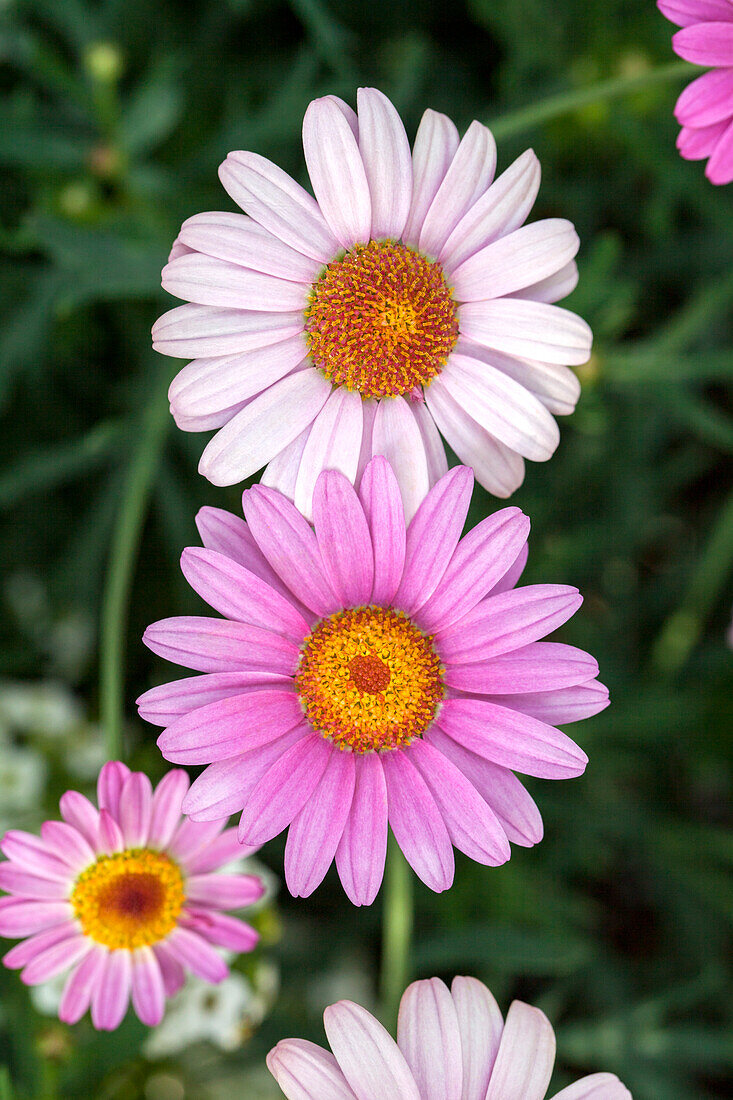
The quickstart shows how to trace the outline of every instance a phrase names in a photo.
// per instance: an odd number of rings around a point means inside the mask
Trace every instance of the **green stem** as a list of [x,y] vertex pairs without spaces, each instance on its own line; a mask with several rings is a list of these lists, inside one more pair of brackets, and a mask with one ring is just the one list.
[[412,875],[408,864],[392,834],[389,835],[383,907],[383,929],[380,991],[383,1021],[390,1029],[396,1023],[400,999],[408,981],[410,969],[410,944],[413,927],[413,902]]
[[140,427],[139,442],[130,462],[111,545],[102,603],[100,635],[100,716],[105,735],[108,759],[116,759],[120,756],[124,713],[125,642],[127,624],[129,592],[131,586],[154,476],[164,446],[169,420],[167,393],[169,381],[167,372],[150,396]]
[[517,110],[501,117],[489,126],[497,139],[515,135],[588,105],[625,96],[655,85],[673,81],[694,75],[700,69],[686,62],[676,62],[635,74],[612,78],[587,87],[557,94],[532,105]]

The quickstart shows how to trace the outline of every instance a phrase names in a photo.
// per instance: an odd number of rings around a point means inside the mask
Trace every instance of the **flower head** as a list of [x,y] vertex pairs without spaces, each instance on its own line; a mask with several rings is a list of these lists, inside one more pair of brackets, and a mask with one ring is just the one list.
[[357,485],[368,458],[383,453],[392,461],[410,518],[427,491],[447,470],[441,432],[460,459],[474,468],[479,482],[497,496],[508,497],[524,479],[524,457],[542,462],[553,454],[560,436],[552,414],[572,413],[579,393],[578,380],[568,367],[588,360],[592,335],[583,320],[554,304],[576,286],[578,238],[570,222],[554,218],[523,226],[539,189],[540,164],[529,150],[495,180],[496,147],[489,129],[474,121],[461,141],[448,117],[426,110],[411,151],[402,122],[390,101],[376,89],[358,90],[358,114],[333,95],[312,102],[305,113],[302,142],[316,200],[276,166],[253,152],[232,152],[219,170],[223,186],[245,213],[203,213],[185,221],[163,274],[163,287],[189,303],[162,316],[153,329],[154,347],[168,355],[193,358],[169,389],[172,413],[183,430],[220,429],[203,452],[199,470],[216,485],[237,483],[267,464],[263,482],[287,495],[309,519],[314,485],[321,470],[336,467]]
[[713,184],[725,184],[733,181],[733,0],[657,0],[658,8],[669,20],[682,28],[672,38],[673,48],[679,56],[698,65],[709,66],[710,70],[693,81],[679,96],[674,114],[681,125],[677,146],[683,158],[693,160],[708,159],[705,175]]
[[140,1021],[153,1027],[161,1020],[166,999],[183,986],[186,968],[205,981],[220,982],[229,970],[215,946],[239,952],[252,950],[258,938],[251,926],[221,910],[249,905],[260,897],[264,889],[258,877],[240,873],[214,873],[243,854],[234,829],[224,829],[225,818],[204,825],[181,820],[181,803],[190,783],[182,770],[169,771],[154,791],[145,774],[132,772],[121,762],[108,762],[101,770],[98,782],[98,809],[79,792],[69,791],[60,799],[62,822],[48,821],[41,827],[41,838],[18,830],[5,833],[0,846],[8,861],[0,864],[0,887],[11,895],[0,899],[0,935],[24,939],[4,957],[6,967],[22,969],[21,978],[28,986],[43,983],[68,970],[58,1016],[67,1023],[77,1022],[91,1005],[92,1022],[98,1029],[111,1030],[119,1025],[131,1001]]
[[[555,1038],[551,1024],[541,1010],[515,1000],[511,1005],[505,1022],[489,989],[473,977],[455,977],[450,989],[438,978],[411,983],[403,995],[400,1007],[396,1042],[371,1014],[353,1002],[343,1000],[325,1009],[324,1024],[333,1055],[307,1040],[283,1039],[267,1056],[268,1066],[288,1100],[322,1100],[326,1095],[334,1100],[482,1100],[544,1100],[555,1060]],[[587,1077],[557,1094],[554,1100],[631,1100],[631,1094],[613,1074],[601,1073]]]
[[306,897],[319,885],[334,857],[345,890],[354,904],[371,904],[382,881],[388,824],[417,874],[436,892],[451,886],[454,864],[452,844],[483,864],[498,865],[510,858],[509,841],[533,845],[543,834],[538,810],[512,770],[550,779],[581,775],[588,758],[555,724],[590,716],[606,706],[608,693],[598,682],[596,660],[571,646],[538,641],[572,615],[582,601],[576,589],[552,584],[513,589],[524,564],[529,521],[516,507],[498,511],[461,539],[473,485],[472,472],[463,466],[451,470],[431,489],[407,528],[397,481],[389,463],[380,455],[367,465],[358,495],[344,474],[329,469],[315,483],[313,528],[282,493],[257,485],[242,498],[247,523],[225,512],[205,507],[197,517],[205,548],[184,550],[181,567],[193,588],[225,618],[177,617],[149,626],[144,641],[158,655],[206,674],[151,689],[139,701],[141,716],[167,729],[157,741],[165,757],[174,762],[209,765],[184,799],[184,811],[200,822],[243,810],[238,833],[245,844],[262,844],[289,826],[284,872],[291,892]]

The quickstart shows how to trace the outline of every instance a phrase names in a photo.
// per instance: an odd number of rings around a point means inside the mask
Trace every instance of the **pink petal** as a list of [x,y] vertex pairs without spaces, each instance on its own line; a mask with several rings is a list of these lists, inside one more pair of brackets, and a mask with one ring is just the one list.
[[454,873],[454,857],[449,834],[440,811],[427,785],[418,771],[403,751],[395,750],[381,754],[387,785],[389,822],[396,840],[416,874],[432,891],[441,892],[451,886]]
[[545,584],[527,586],[495,595],[489,595],[458,621],[447,627],[441,627],[436,634],[436,644],[443,660],[452,664],[467,663],[486,660],[519,648],[543,638],[570,619],[582,603],[582,597],[574,587],[559,585]]
[[46,900],[64,900],[68,898],[70,886],[69,880],[50,879],[44,876],[30,873],[24,868],[10,862],[1,862],[0,867],[0,889],[29,899]]
[[410,1068],[418,1087],[421,1100],[461,1100],[465,1095],[463,1087],[461,1039],[456,1011],[451,995],[443,982],[436,978],[414,982],[408,986],[400,1002],[397,1036],[398,1045]]
[[722,185],[733,181],[733,122],[732,120],[719,140],[709,159],[706,171],[706,176],[713,184]]
[[57,945],[79,937],[79,928],[76,920],[69,920],[28,937],[17,944],[6,953],[2,960],[5,966],[10,969],[21,969],[48,949]]
[[524,571],[528,558],[528,546],[526,543],[514,562],[501,579],[491,590],[490,595],[496,595],[502,592],[511,590],[516,586]]
[[43,931],[55,925],[66,922],[73,917],[72,907],[68,902],[62,901],[27,900],[23,898],[3,897],[0,900],[0,935],[9,938],[24,937]]
[[419,125],[413,149],[413,178],[412,201],[407,222],[402,235],[405,243],[413,247],[417,246],[423,221],[459,146],[459,135],[454,123],[444,115],[429,109],[424,112]]
[[348,1086],[333,1055],[308,1041],[300,1039],[286,1039],[279,1042],[267,1055],[267,1066],[288,1100],[312,1100],[316,1097],[320,1100],[355,1100],[355,1095]]
[[173,763],[204,764],[226,759],[273,741],[303,722],[303,711],[296,692],[274,689],[266,689],[224,699],[193,711],[179,719],[161,734],[157,743],[164,756]]
[[160,685],[143,694],[137,701],[140,715],[144,720],[160,726],[168,726],[190,711],[225,698],[268,688],[285,688],[292,685],[292,677],[264,672],[237,672],[233,673],[214,673],[190,677]]
[[500,822],[494,812],[469,780],[454,763],[429,742],[416,739],[404,752],[422,775],[440,811],[454,846],[474,860],[487,866],[499,866],[510,858],[510,846]]
[[120,761],[109,761],[103,765],[98,778],[97,787],[97,798],[99,809],[107,809],[115,819],[119,813],[119,799],[124,782],[130,773],[130,769]]
[[345,608],[369,603],[374,579],[374,550],[367,520],[354,488],[342,473],[328,469],[321,474],[316,484],[313,500],[315,531],[330,586]]
[[593,680],[599,674],[596,660],[584,651],[561,643],[536,642],[488,660],[459,665],[451,665],[444,677],[446,684],[464,691],[485,694],[508,694],[545,691],[571,687]]
[[536,804],[518,779],[506,768],[494,764],[459,744],[434,725],[425,733],[425,740],[437,748],[460,769],[497,816],[510,842],[527,847],[539,842],[543,835],[543,823]]
[[162,287],[173,295],[186,301],[209,306],[281,313],[305,309],[307,302],[307,289],[303,284],[282,279],[199,254],[195,253],[178,257],[164,267],[162,273]]
[[292,675],[297,665],[299,650],[293,643],[272,632],[245,624],[212,618],[182,616],[160,621],[149,626],[143,636],[144,643],[156,654],[174,663],[205,672],[213,673],[251,671]]
[[119,825],[107,810],[100,810],[99,833],[97,844],[97,851],[101,854],[112,854],[123,851],[125,847],[124,835]]
[[661,12],[671,21],[681,26],[707,21],[731,19],[730,0],[657,0],[657,5]]
[[165,942],[180,962],[199,978],[216,985],[228,975],[229,969],[225,961],[214,948],[198,933],[178,925],[171,933]]
[[60,807],[61,815],[65,821],[79,832],[90,845],[95,844],[98,827],[98,810],[85,796],[75,791],[67,791],[61,796]]
[[607,688],[595,679],[581,685],[542,692],[505,695],[492,695],[490,701],[502,706],[506,706],[523,712],[551,725],[563,725],[591,717],[609,706],[609,693]]
[[572,224],[565,219],[554,218],[544,220],[519,228],[482,248],[459,265],[451,274],[450,279],[457,299],[464,302],[485,300],[510,294],[554,274],[575,257],[579,247],[579,239]]
[[247,310],[220,308],[195,304],[186,304],[174,308],[161,316],[154,325],[152,331],[154,349],[162,354],[179,358],[195,358],[237,354],[255,350],[282,341],[303,331],[303,310],[288,312],[258,312]]
[[452,698],[445,701],[435,723],[459,744],[501,766],[542,778],[570,778],[582,774],[587,764],[587,757],[572,740],[560,731],[537,720],[483,700],[464,698]]
[[491,183],[496,165],[496,146],[491,132],[478,122],[474,120],[465,134],[426,214],[420,231],[419,248],[421,252],[437,257],[456,225]]
[[680,124],[699,128],[708,126],[730,118],[733,113],[733,69],[729,68],[707,72],[700,76],[685,88],[678,99],[675,108],[675,116]]
[[[454,352],[431,390],[439,385],[483,428],[501,442],[524,457],[536,461],[545,461],[551,457],[559,442],[559,430],[555,421],[543,404],[519,383],[491,365],[460,352]],[[539,305],[525,302],[520,304]]]
[[48,878],[69,883],[72,873],[69,865],[48,852],[47,847],[41,839],[32,834],[19,830],[8,830],[0,841],[0,849],[9,860],[13,860],[29,871]]
[[419,609],[417,621],[421,628],[431,633],[458,620],[475,606],[504,575],[526,541],[529,530],[529,519],[518,508],[505,508],[484,519],[460,541],[439,583],[426,603]]
[[228,874],[209,873],[188,876],[186,883],[186,900],[195,906],[216,909],[237,909],[251,905],[262,897],[265,890],[261,880],[255,876],[238,873]]
[[312,518],[312,499],[316,481],[323,470],[338,470],[353,484],[356,477],[362,440],[363,422],[362,399],[359,393],[340,387],[333,391],[314,421],[303,450],[295,485],[294,504],[308,520]]
[[162,1019],[165,1007],[165,989],[160,965],[151,947],[142,947],[132,951],[131,982],[131,991],[133,1008],[142,1023],[151,1027],[157,1026]]
[[463,262],[493,241],[516,229],[523,224],[534,204],[540,186],[540,167],[538,159],[532,150],[527,150],[501,175],[467,211],[452,231],[440,252],[440,258],[448,277]]
[[463,1089],[462,1100],[484,1100],[498,1049],[503,1028],[502,1015],[492,995],[485,985],[473,977],[454,977],[451,987],[451,994],[455,1007],[460,1035],[463,1072]]
[[331,754],[337,751],[318,734],[313,733],[300,739],[273,764],[258,783],[244,808],[239,828],[240,839],[250,844],[261,844],[277,835],[289,825],[314,792],[329,762]]
[[129,1001],[132,973],[131,952],[125,949],[109,951],[95,979],[96,983],[92,992],[91,1005],[92,1024],[99,1030],[115,1030],[121,1022],[126,1012]]
[[168,772],[157,786],[153,794],[148,841],[150,847],[161,850],[166,848],[180,822],[182,801],[189,788],[189,778],[185,771],[176,769]]
[[227,413],[224,423],[247,401],[273,385],[305,362],[307,351],[304,334],[299,333],[271,345],[227,356],[195,359],[181,370],[172,382],[168,393],[172,414],[177,421]]
[[215,551],[204,548],[190,547],[184,550],[181,559],[181,570],[193,589],[213,608],[227,618],[250,624],[280,634],[299,646],[309,631],[309,626],[291,602],[254,574],[237,563]]
[[139,772],[134,772],[125,781],[120,796],[120,808],[119,821],[127,847],[135,848],[144,847],[147,841],[152,809],[152,785],[147,776]]
[[359,495],[369,528],[373,544],[378,545],[378,553],[374,554],[374,575],[371,599],[374,604],[389,605],[398,589],[402,576],[405,558],[406,528],[403,505],[398,483],[391,467],[383,456],[377,456],[367,465],[360,483]]
[[209,942],[226,950],[238,953],[247,953],[253,951],[259,940],[259,934],[247,923],[235,917],[209,909],[198,909],[187,906],[186,925]]
[[317,278],[321,263],[291,248],[250,218],[239,214],[228,212],[204,212],[187,219],[182,225],[179,236],[180,241],[195,251],[218,259],[288,280],[310,284]]
[[385,865],[388,831],[388,810],[386,780],[379,753],[356,754],[355,763],[355,784],[351,808],[336,853],[336,863],[340,879],[347,895],[354,905],[371,905],[381,887]]
[[41,837],[51,855],[68,864],[71,869],[77,873],[95,860],[95,853],[93,847],[77,829],[63,822],[47,821],[41,825]]
[[69,974],[64,987],[59,1007],[59,1017],[62,1022],[69,1024],[76,1024],[89,1008],[93,993],[97,985],[107,958],[107,950],[99,945],[93,945],[87,955]]
[[486,347],[510,354],[566,365],[579,365],[588,361],[593,336],[588,325],[576,315],[555,305],[518,299],[507,298],[488,301],[467,303],[459,307],[459,321],[462,334]]
[[707,66],[719,66],[728,67],[733,66],[733,13],[729,13],[731,17],[729,21],[704,22],[689,26],[675,33],[672,38],[672,44],[675,51],[679,56],[695,64]]
[[306,110],[303,123],[303,143],[305,158],[314,192],[320,208],[335,237],[344,248],[350,248],[358,242],[364,244],[370,239],[372,209],[368,182],[357,142],[349,124],[340,109],[328,98],[313,100]]
[[211,844],[219,840],[226,824],[226,818],[219,817],[216,821],[197,822],[189,818],[184,818],[177,828],[167,850],[169,854],[177,861],[186,873],[190,873],[192,864],[196,862],[199,853],[208,852]]
[[406,400],[400,397],[379,400],[372,432],[372,454],[385,456],[390,463],[400,486],[407,523],[412,518],[429,488],[427,458],[421,432]]
[[181,859],[181,866],[187,874],[201,874],[218,869],[251,854],[256,849],[240,844],[238,839],[236,827],[224,829],[219,836],[201,846],[194,852],[188,856]]
[[285,874],[288,888],[293,896],[308,897],[322,881],[336,853],[351,808],[355,782],[354,753],[336,751],[331,753],[325,770],[316,789],[290,824],[285,852]]
[[428,492],[407,529],[405,561],[402,581],[394,598],[395,605],[410,613],[427,601],[441,580],[458,544],[468,511],[473,485],[472,472],[466,467],[455,467]]
[[493,494],[503,498],[510,496],[521,484],[524,478],[524,462],[521,456],[493,437],[467,413],[462,403],[456,400],[438,377],[426,391],[426,403],[444,437],[462,462],[473,469],[476,480]]
[[632,1100],[631,1094],[614,1074],[601,1073],[586,1077],[556,1094],[554,1100]]
[[197,821],[216,820],[241,810],[246,803],[257,783],[272,765],[285,751],[310,732],[310,727],[304,722],[290,732],[259,748],[210,765],[194,782],[183,804],[183,810]]
[[357,99],[359,130],[359,146],[371,198],[371,237],[376,239],[389,238],[397,240],[401,237],[410,209],[412,194],[412,163],[409,144],[404,126],[397,111],[385,95],[374,88],[359,88]]
[[153,950],[160,966],[163,979],[165,993],[168,998],[172,996],[184,985],[186,977],[184,967],[178,958],[165,941],[160,941],[153,946]]
[[309,194],[276,165],[255,153],[245,152],[232,152],[220,167],[219,174],[222,184],[235,202],[257,222],[294,249],[323,263],[329,262],[338,250],[338,243],[328,227],[317,204]]
[[555,1037],[547,1017],[539,1010],[516,1000],[510,1006],[485,1100],[543,1100],[551,1077],[555,1054]]
[[729,121],[727,120],[699,129],[683,127],[679,132],[676,144],[681,156],[688,160],[697,160],[709,157],[717,146],[720,139],[729,127]]
[[255,486],[243,495],[243,508],[250,529],[270,565],[300,601],[320,616],[328,615],[338,607],[338,601],[325,576],[324,565],[314,532],[292,503],[273,490],[260,486]]
[[383,1026],[363,1008],[349,1001],[342,1001],[328,1007],[324,1013],[324,1024],[328,1040],[340,1068],[358,1100],[373,1100],[377,1097],[392,1100],[421,1100],[419,1091],[405,1059],[395,1042]]
[[252,475],[297,437],[315,418],[331,393],[331,385],[319,372],[311,368],[306,368],[280,380],[256,397],[223,427],[206,446],[199,464],[199,472],[215,485],[232,485]]

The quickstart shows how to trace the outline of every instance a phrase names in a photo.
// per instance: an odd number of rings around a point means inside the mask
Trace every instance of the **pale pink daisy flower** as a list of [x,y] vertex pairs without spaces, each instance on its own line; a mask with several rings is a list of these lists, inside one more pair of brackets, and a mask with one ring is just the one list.
[[[512,1002],[505,1022],[492,994],[482,982],[470,977],[455,977],[450,989],[438,978],[411,983],[401,999],[396,1041],[368,1011],[351,1001],[341,1001],[325,1009],[323,1025],[333,1054],[304,1039],[281,1040],[267,1057],[267,1065],[288,1100],[536,1100],[544,1100],[551,1078],[555,1057],[555,1035],[545,1013],[520,1001]],[[631,1094],[613,1074],[601,1073],[586,1077],[556,1094],[554,1100],[631,1100]]]
[[677,146],[683,158],[691,160],[708,159],[705,175],[714,184],[725,184],[733,181],[733,0],[657,0],[657,6],[668,19],[682,28],[672,38],[673,48],[680,57],[693,63],[712,68],[685,88],[677,100],[675,115],[682,128],[677,139]]
[[340,471],[323,471],[314,491],[314,529],[283,494],[259,484],[243,494],[245,522],[224,511],[204,507],[197,519],[205,547],[184,550],[181,567],[193,588],[224,618],[177,617],[156,623],[147,629],[144,641],[157,655],[206,674],[151,689],[139,701],[141,716],[166,728],[157,745],[171,762],[209,765],[184,799],[183,811],[201,822],[243,809],[238,836],[246,844],[262,844],[289,827],[285,856],[285,877],[293,895],[308,896],[320,883],[334,858],[345,890],[355,904],[371,904],[382,881],[388,825],[417,875],[436,892],[450,887],[454,872],[453,845],[480,863],[497,866],[510,858],[509,840],[528,846],[542,838],[538,809],[512,770],[556,780],[583,773],[588,757],[552,724],[587,717],[607,705],[608,691],[596,680],[597,662],[572,646],[538,641],[571,616],[582,602],[576,588],[540,584],[513,590],[524,563],[529,520],[515,507],[498,511],[460,539],[474,483],[467,467],[453,468],[429,492],[407,529],[397,480],[386,458],[379,456],[367,465],[358,494]]
[[199,471],[217,486],[237,483],[267,465],[262,481],[286,494],[309,519],[314,482],[323,468],[337,468],[357,485],[367,459],[381,453],[392,461],[410,518],[427,491],[447,470],[441,433],[461,460],[474,468],[478,481],[496,496],[508,497],[524,480],[524,459],[547,461],[560,440],[553,414],[572,413],[580,391],[577,377],[567,366],[587,362],[591,345],[591,331],[582,319],[554,304],[576,286],[578,238],[571,223],[555,217],[524,226],[539,189],[540,164],[530,149],[495,180],[496,148],[491,131],[475,120],[461,141],[452,120],[432,110],[425,111],[411,152],[401,119],[391,102],[375,88],[358,90],[358,114],[334,95],[311,102],[304,117],[303,145],[315,199],[275,165],[254,152],[232,152],[219,170],[224,188],[246,214],[204,212],[185,221],[163,273],[163,288],[190,303],[163,315],[153,328],[154,347],[164,354],[195,359],[177,375],[170,389],[171,409],[180,428],[192,431],[220,429],[203,451]]
[[3,957],[7,967],[21,969],[21,978],[28,986],[44,983],[69,970],[59,1009],[60,1020],[75,1024],[91,1006],[92,1025],[101,1030],[117,1029],[131,1001],[139,1020],[151,1027],[161,1022],[166,1000],[184,984],[186,970],[214,984],[228,976],[228,966],[216,947],[236,952],[251,952],[259,938],[254,928],[222,910],[250,905],[264,893],[259,877],[238,872],[217,873],[220,868],[247,853],[238,842],[236,829],[225,829],[226,818],[203,825],[182,819],[181,804],[190,784],[184,770],[169,771],[154,790],[148,778],[118,762],[107,762],[99,773],[98,809],[81,792],[67,791],[60,800],[61,820],[43,823],[40,838],[18,830],[7,831],[0,844],[7,861],[0,864],[0,887],[12,895],[0,898],[0,936],[24,938]]

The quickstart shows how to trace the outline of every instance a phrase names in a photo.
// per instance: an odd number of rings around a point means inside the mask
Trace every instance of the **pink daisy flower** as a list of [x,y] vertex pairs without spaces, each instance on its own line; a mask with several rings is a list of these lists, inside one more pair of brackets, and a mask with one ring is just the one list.
[[[438,978],[411,983],[401,999],[396,1042],[370,1013],[350,1000],[329,1006],[324,1013],[325,1030],[333,1054],[308,1041],[290,1038],[279,1042],[267,1057],[267,1065],[288,1100],[504,1100],[544,1100],[553,1070],[556,1043],[553,1029],[543,1012],[520,1001],[512,1002],[505,1022],[491,993],[480,981],[469,977],[455,977],[450,989]],[[631,1094],[613,1074],[601,1073],[587,1077],[556,1094],[555,1100],[631,1100]]]
[[69,969],[58,1013],[62,1021],[75,1024],[91,1006],[92,1024],[103,1031],[117,1029],[131,1002],[140,1020],[151,1027],[161,1022],[166,999],[183,986],[186,970],[215,984],[227,976],[229,967],[214,946],[237,952],[251,952],[259,937],[251,926],[221,910],[249,905],[263,894],[262,881],[250,874],[213,872],[247,853],[239,846],[236,829],[224,829],[225,819],[201,825],[181,819],[181,804],[190,784],[185,771],[169,771],[154,791],[148,778],[118,762],[107,762],[98,779],[98,810],[81,792],[67,791],[59,802],[63,821],[45,821],[39,837],[17,830],[6,832],[0,844],[7,861],[0,864],[0,887],[12,895],[0,898],[0,936],[24,938],[3,957],[7,967],[22,969],[21,978],[28,985],[42,984]]
[[231,152],[219,171],[225,189],[245,214],[206,212],[185,221],[162,276],[163,288],[189,303],[162,316],[153,328],[154,347],[164,354],[195,359],[177,375],[170,389],[171,409],[179,427],[192,431],[220,429],[203,451],[199,471],[216,485],[235,484],[266,466],[263,483],[284,493],[310,519],[313,488],[322,468],[337,468],[356,484],[369,457],[382,453],[392,461],[410,518],[427,491],[447,470],[441,432],[462,462],[472,466],[480,483],[497,496],[508,497],[524,480],[524,459],[547,461],[560,440],[553,414],[572,413],[580,391],[577,378],[567,365],[583,364],[590,356],[591,332],[583,320],[554,304],[576,286],[578,238],[570,221],[553,218],[523,226],[539,189],[540,164],[530,149],[495,180],[496,150],[492,132],[475,120],[461,141],[449,118],[428,109],[423,116],[412,152],[401,120],[391,102],[375,88],[358,90],[358,115],[337,96],[311,102],[304,117],[303,144],[315,200],[276,165],[251,152]]
[[693,160],[708,159],[705,175],[714,184],[725,184],[733,181],[733,0],[657,0],[658,8],[668,19],[682,28],[672,38],[673,48],[680,57],[693,63],[712,68],[685,88],[677,101],[675,115],[682,128],[676,142],[682,158]]
[[407,529],[398,484],[389,463],[381,455],[367,465],[358,494],[340,471],[323,471],[314,491],[315,531],[284,495],[259,484],[243,494],[245,522],[224,511],[204,507],[197,518],[205,548],[188,548],[182,555],[182,571],[196,591],[225,618],[176,617],[150,625],[143,638],[153,653],[206,674],[151,689],[139,701],[142,718],[167,728],[157,742],[164,756],[174,762],[209,765],[185,797],[183,808],[194,820],[205,821],[243,809],[238,836],[246,844],[262,844],[289,827],[285,856],[285,877],[293,895],[307,896],[319,885],[334,857],[344,889],[355,904],[371,904],[382,882],[388,824],[417,875],[436,892],[450,887],[455,870],[452,844],[480,863],[498,866],[510,857],[509,841],[531,846],[542,837],[538,809],[512,771],[556,779],[582,774],[588,757],[552,723],[573,721],[601,711],[609,699],[592,656],[570,646],[537,641],[571,616],[582,601],[576,589],[554,584],[513,589],[524,563],[529,520],[516,508],[501,509],[460,539],[474,483],[467,467],[454,468],[431,489]]

